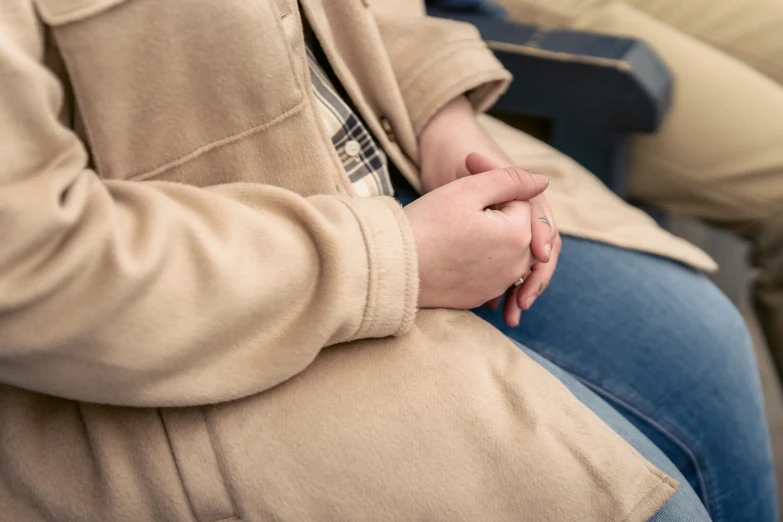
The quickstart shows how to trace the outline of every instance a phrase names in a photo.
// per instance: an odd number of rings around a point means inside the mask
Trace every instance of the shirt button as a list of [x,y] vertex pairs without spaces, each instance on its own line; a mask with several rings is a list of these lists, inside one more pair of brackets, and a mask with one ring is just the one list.
[[361,147],[358,141],[354,140],[350,140],[346,142],[344,149],[345,152],[348,156],[353,157],[357,156],[361,152]]

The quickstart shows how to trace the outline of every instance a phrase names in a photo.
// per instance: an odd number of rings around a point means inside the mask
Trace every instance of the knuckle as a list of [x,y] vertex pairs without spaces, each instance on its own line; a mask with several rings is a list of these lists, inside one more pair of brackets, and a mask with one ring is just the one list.
[[533,173],[529,171],[520,169],[516,169],[520,171],[520,175],[526,183],[530,184],[530,185],[534,186],[538,185],[538,183],[535,178]]
[[509,177],[510,181],[514,184],[522,184],[523,180],[520,175],[519,169],[512,167],[504,167],[503,172]]
[[535,179],[533,178],[533,174],[525,170],[515,167],[504,167],[503,170],[513,183],[522,185],[526,185],[531,183],[535,184]]

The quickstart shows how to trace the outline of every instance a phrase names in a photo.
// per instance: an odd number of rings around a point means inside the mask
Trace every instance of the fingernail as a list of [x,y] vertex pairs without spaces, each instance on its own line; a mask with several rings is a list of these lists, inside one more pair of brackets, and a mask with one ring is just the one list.
[[530,308],[536,299],[536,296],[532,296],[528,298],[527,298],[524,303],[524,309],[526,310]]
[[551,244],[546,244],[544,248],[544,249],[547,259],[550,259],[551,257],[552,248]]
[[542,184],[548,184],[550,179],[546,176],[542,174],[534,173],[533,176],[536,182]]

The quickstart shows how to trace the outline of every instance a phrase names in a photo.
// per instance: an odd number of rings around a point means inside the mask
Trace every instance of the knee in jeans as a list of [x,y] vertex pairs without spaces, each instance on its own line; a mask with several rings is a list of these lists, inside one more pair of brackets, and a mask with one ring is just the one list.
[[672,332],[682,342],[699,344],[708,343],[712,344],[712,349],[703,354],[712,358],[720,354],[726,355],[731,352],[739,350],[743,355],[752,348],[751,337],[745,320],[735,305],[716,288],[712,289],[717,294],[704,305],[682,310],[681,322],[683,326],[681,330],[676,329]]

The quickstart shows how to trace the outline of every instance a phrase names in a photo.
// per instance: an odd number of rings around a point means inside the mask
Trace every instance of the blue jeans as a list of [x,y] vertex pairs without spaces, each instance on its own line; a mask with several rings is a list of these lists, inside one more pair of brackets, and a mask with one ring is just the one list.
[[[474,311],[513,339],[533,350],[593,390],[650,440],[678,468],[691,488],[698,494],[715,522],[777,522],[778,514],[774,468],[757,367],[744,321],[730,301],[701,274],[671,260],[572,237],[563,237],[563,250],[555,277],[516,329],[504,326],[501,313],[482,308]],[[413,191],[396,177],[397,196],[404,204],[415,199]],[[669,473],[669,467],[651,458],[662,469]]]
[[556,273],[546,291],[524,315],[518,328],[505,327],[500,313],[481,308],[476,313],[586,385],[641,431],[676,465],[703,501],[715,522],[773,522],[778,520],[774,469],[757,367],[745,323],[731,302],[701,274],[673,261],[573,237],[564,237],[563,251]]
[[661,470],[679,481],[681,485],[675,494],[657,514],[649,522],[709,522],[710,518],[695,492],[688,484],[680,472],[661,450],[656,446],[625,418],[601,398],[571,375],[533,351],[517,343],[520,348],[562,382],[574,396],[599,416],[603,421],[628,442],[648,460]]

